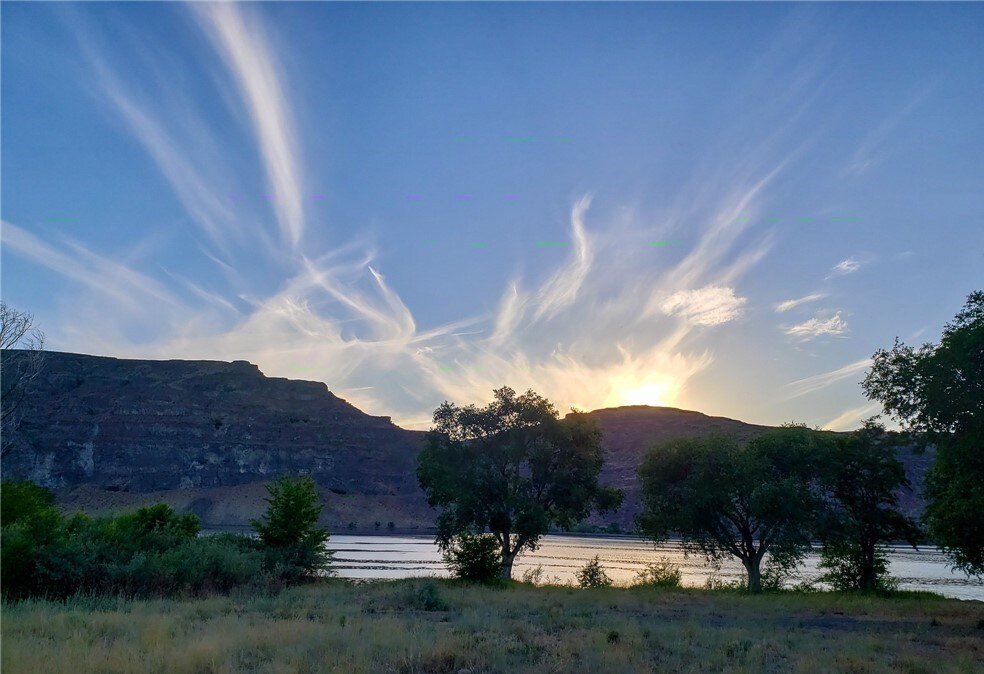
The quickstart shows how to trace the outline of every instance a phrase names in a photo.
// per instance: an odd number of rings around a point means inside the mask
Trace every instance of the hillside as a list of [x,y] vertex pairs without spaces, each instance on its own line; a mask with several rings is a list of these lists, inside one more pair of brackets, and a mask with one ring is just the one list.
[[[399,428],[387,417],[369,416],[330,392],[324,383],[266,377],[250,362],[129,360],[48,351],[42,373],[32,384],[23,403],[24,418],[3,461],[3,477],[28,478],[56,490],[64,508],[103,512],[161,500],[199,515],[208,526],[240,526],[263,513],[264,484],[280,474],[311,474],[318,483],[327,502],[323,522],[334,531],[357,530],[404,531],[432,527],[433,515],[415,481],[415,461],[424,433]],[[629,529],[638,507],[636,469],[646,449],[658,441],[722,432],[749,438],[769,428],[678,409],[635,406],[593,411],[604,433],[607,455],[602,481],[626,490],[626,505],[617,513],[593,519],[591,524]],[[912,481],[918,486],[932,455],[904,454]],[[912,494],[906,497],[907,510],[917,511],[921,504]],[[4,351],[3,362],[19,357],[17,351]]]

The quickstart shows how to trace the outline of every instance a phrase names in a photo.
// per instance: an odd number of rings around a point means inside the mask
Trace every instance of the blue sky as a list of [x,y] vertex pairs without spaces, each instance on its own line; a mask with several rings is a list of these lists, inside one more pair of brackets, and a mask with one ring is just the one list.
[[662,403],[770,425],[793,420],[840,430],[877,412],[858,387],[871,353],[900,339],[930,342],[984,279],[984,124],[984,6],[976,4],[412,4],[3,3],[2,8],[2,293],[5,302],[34,314],[53,350],[142,358],[248,359],[270,376],[320,380],[365,411],[422,429],[440,401],[483,402],[502,384],[543,393],[562,409]]

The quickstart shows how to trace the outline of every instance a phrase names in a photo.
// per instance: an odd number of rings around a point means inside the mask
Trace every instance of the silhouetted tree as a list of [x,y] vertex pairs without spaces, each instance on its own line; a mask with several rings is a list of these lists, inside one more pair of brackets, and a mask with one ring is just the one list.
[[[12,446],[12,437],[20,421],[20,406],[30,382],[39,374],[43,364],[43,353],[44,335],[34,324],[33,315],[13,309],[4,302],[0,302],[0,455],[6,455]],[[8,351],[12,349],[21,349],[16,352]]]
[[417,476],[431,506],[439,508],[437,541],[443,550],[450,547],[457,536],[491,531],[497,537],[501,550],[503,578],[510,578],[514,557],[522,550],[535,550],[541,537],[553,526],[568,529],[597,509],[603,511],[616,508],[621,503],[621,491],[600,486],[597,480],[603,460],[600,431],[595,421],[583,413],[572,413],[561,421],[551,402],[531,391],[519,396],[511,388],[504,387],[494,391],[494,401],[482,409],[472,405],[462,408],[446,401],[434,412],[434,425],[418,458]]
[[892,350],[880,350],[874,354],[872,367],[862,385],[867,398],[881,402],[886,412],[909,429],[924,434],[938,449],[934,464],[927,477],[925,493],[929,501],[924,516],[934,541],[949,554],[954,565],[970,574],[984,574],[984,418],[984,291],[975,291],[969,295],[963,309],[944,328],[939,345],[928,343],[916,349],[896,340]]
[[820,567],[829,570],[821,579],[831,583],[838,589],[854,589],[868,592],[884,587],[887,576],[887,560],[877,547],[881,544],[903,539],[915,546],[921,533],[915,523],[898,510],[898,489],[910,487],[903,465],[896,455],[896,447],[882,425],[870,419],[861,428],[848,436],[838,438],[833,454],[827,481],[834,500],[822,551]]
[[743,445],[727,436],[680,439],[655,447],[644,458],[640,471],[643,510],[636,522],[643,535],[657,542],[665,541],[672,532],[680,535],[685,549],[713,561],[734,555],[746,569],[748,591],[760,592],[762,588],[761,562],[767,553],[778,568],[793,568],[810,547],[812,535],[818,530],[824,510],[823,491],[818,479],[832,440],[828,435],[800,427],[783,427],[765,434]]

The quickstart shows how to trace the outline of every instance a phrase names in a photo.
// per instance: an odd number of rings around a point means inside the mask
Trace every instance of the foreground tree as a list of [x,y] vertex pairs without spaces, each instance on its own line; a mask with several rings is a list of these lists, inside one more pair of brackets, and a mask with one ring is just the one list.
[[287,577],[307,575],[328,570],[332,554],[324,547],[329,537],[328,533],[317,525],[323,506],[319,504],[315,482],[310,476],[302,476],[295,480],[283,475],[279,480],[267,486],[270,497],[265,499],[269,505],[262,519],[250,522],[263,545],[272,555],[268,561],[270,566],[279,566],[282,573]]
[[831,441],[827,435],[801,427],[783,427],[767,433],[744,445],[726,435],[676,440],[653,448],[644,459],[639,473],[642,487],[643,511],[636,521],[640,531],[655,542],[665,541],[672,532],[680,535],[685,549],[714,562],[731,555],[740,560],[746,570],[748,591],[762,591],[762,559],[769,553],[771,563],[782,570],[794,567],[810,547],[811,537],[818,529],[824,509],[821,486],[816,478],[821,472]]
[[887,413],[909,429],[923,434],[938,447],[935,462],[927,478],[925,493],[928,503],[924,516],[933,540],[948,553],[954,565],[970,574],[984,574],[984,419],[984,291],[974,291],[968,298],[964,307],[944,329],[939,345],[927,344],[917,349],[896,341],[891,350],[879,350],[873,357],[873,365],[862,385],[868,398],[880,402]]
[[511,388],[504,387],[494,391],[494,400],[483,409],[472,405],[461,408],[447,401],[434,412],[434,428],[428,433],[425,445],[418,458],[417,476],[431,506],[439,509],[437,542],[443,551],[453,546],[456,537],[490,531],[497,537],[501,552],[501,577],[510,579],[514,558],[521,550],[535,550],[541,537],[553,526],[567,530],[595,510],[605,511],[617,508],[623,498],[620,491],[600,486],[597,479],[603,462],[601,433],[593,419],[582,413],[572,413],[561,421],[551,402],[531,391],[519,396]]
[[887,587],[888,573],[887,560],[877,547],[882,544],[903,539],[916,547],[921,533],[915,522],[899,511],[898,491],[910,487],[902,462],[897,458],[895,445],[883,426],[869,419],[862,428],[846,437],[839,438],[833,455],[827,484],[834,501],[821,555],[820,567],[827,571],[820,579],[832,584],[837,589],[870,592]]
[[[20,421],[20,406],[30,382],[39,374],[43,363],[43,353],[44,335],[34,324],[33,315],[10,308],[5,302],[0,302],[0,455],[6,455],[11,447],[12,436]],[[21,348],[20,352],[7,351]]]

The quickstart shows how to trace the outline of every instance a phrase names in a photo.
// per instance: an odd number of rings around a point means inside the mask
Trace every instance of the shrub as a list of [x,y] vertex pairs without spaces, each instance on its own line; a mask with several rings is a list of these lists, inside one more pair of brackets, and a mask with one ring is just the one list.
[[449,607],[441,595],[439,588],[435,582],[429,581],[410,588],[408,599],[408,603],[411,607],[426,611],[446,611]]
[[464,534],[453,538],[447,543],[440,544],[444,560],[452,575],[460,579],[477,582],[489,582],[498,578],[502,570],[501,547],[495,536],[491,534]]
[[[830,585],[834,590],[845,591],[862,591],[862,563],[860,546],[853,543],[827,543],[821,550],[818,568],[825,571],[817,580]],[[874,590],[883,592],[896,590],[900,581],[889,576],[887,559],[884,553],[876,550],[873,560],[872,568],[875,580]]]
[[682,573],[677,565],[673,564],[667,557],[661,557],[657,560],[649,563],[635,575],[635,585],[650,587],[679,587],[682,580]]
[[316,526],[323,506],[319,504],[315,483],[310,476],[303,476],[295,480],[283,475],[277,482],[267,486],[270,497],[265,499],[269,505],[262,519],[251,521],[252,527],[258,534],[267,557],[266,564],[267,568],[281,574],[287,579],[295,579],[329,571],[332,554],[324,547],[330,535],[324,530]]
[[545,573],[541,564],[525,571],[522,576],[522,582],[527,584],[538,585],[544,581]]
[[599,558],[597,555],[592,559],[586,565],[576,572],[576,576],[579,586],[583,588],[610,587],[613,582],[600,564]]
[[0,485],[0,516],[2,524],[5,527],[36,516],[43,511],[54,509],[54,496],[52,492],[29,481],[3,481]]
[[13,523],[5,519],[0,536],[0,560],[4,597],[10,599],[38,596],[61,599],[82,594],[140,597],[209,594],[263,581],[264,554],[255,541],[245,536],[229,534],[199,538],[199,520],[193,515],[179,515],[166,505],[158,504],[114,517],[91,518],[81,513],[66,519],[52,506],[53,500],[39,488],[4,484],[2,488],[4,507],[12,503]]

